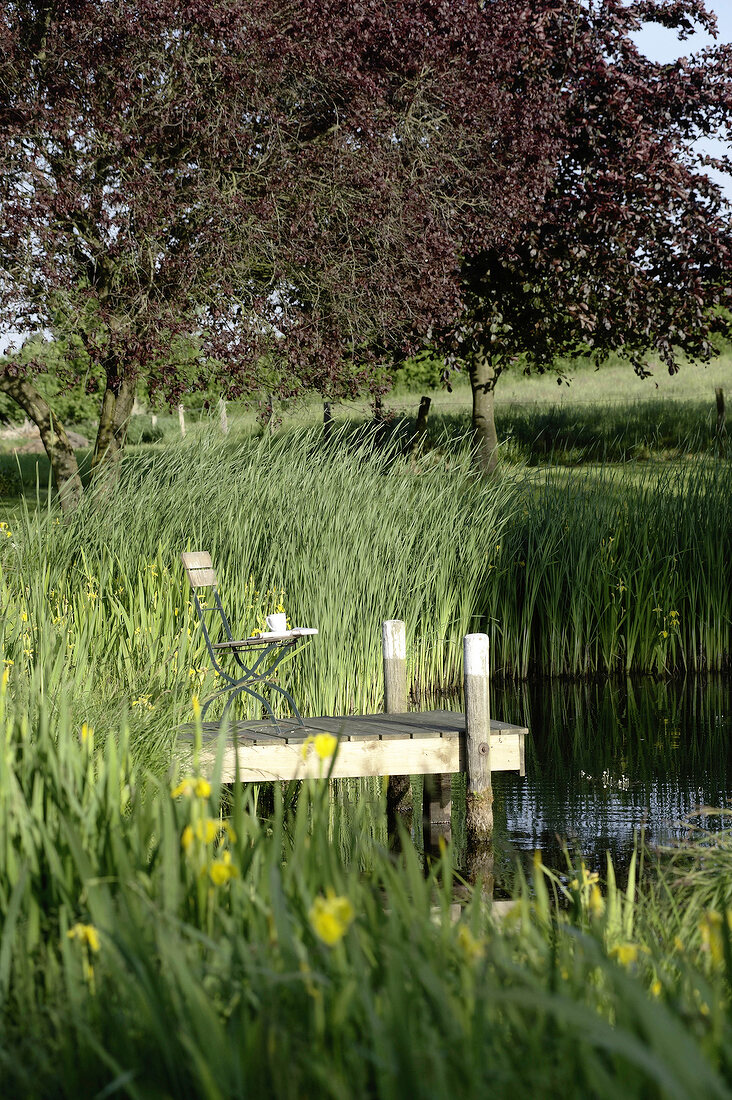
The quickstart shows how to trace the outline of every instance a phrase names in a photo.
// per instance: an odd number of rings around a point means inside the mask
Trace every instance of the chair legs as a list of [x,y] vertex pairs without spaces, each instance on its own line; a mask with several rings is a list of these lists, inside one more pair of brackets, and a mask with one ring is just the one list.
[[230,697],[226,702],[221,719],[221,724],[225,720],[232,705],[237,697],[244,692],[259,701],[277,730],[278,733],[282,733],[271,705],[263,694],[249,685],[253,682],[258,682],[269,687],[284,697],[299,726],[305,726],[302,717],[291,694],[282,687],[263,676],[244,677],[237,681],[233,680],[225,687],[217,691],[204,702],[201,713],[201,719],[205,721],[205,716],[212,702],[230,692]]

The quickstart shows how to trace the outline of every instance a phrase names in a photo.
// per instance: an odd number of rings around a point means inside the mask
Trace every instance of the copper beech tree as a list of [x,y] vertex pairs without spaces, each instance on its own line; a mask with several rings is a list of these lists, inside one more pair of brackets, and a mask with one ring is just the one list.
[[[622,353],[641,376],[648,374],[648,356],[657,356],[672,374],[678,370],[680,355],[706,362],[721,346],[719,336],[729,336],[732,299],[732,209],[705,169],[710,165],[730,175],[730,158],[713,161],[694,146],[699,136],[717,135],[730,142],[732,123],[732,45],[722,44],[669,64],[656,64],[641,53],[631,36],[645,20],[676,29],[682,40],[695,28],[715,32],[717,22],[700,0],[598,0],[557,6],[549,32],[558,36],[553,80],[562,85],[564,146],[538,219],[531,219],[515,243],[466,255],[463,265],[464,314],[445,336],[447,354],[470,371],[476,462],[482,472],[490,472],[497,462],[497,439],[493,411],[494,388],[503,371],[513,363],[539,372],[554,368],[560,356],[592,355],[599,365],[612,350]],[[567,43],[567,20],[573,32],[564,58],[558,44]]]
[[[124,443],[137,377],[175,402],[188,387],[216,382],[234,396],[256,387],[262,362],[285,394],[311,387],[328,396],[380,385],[380,365],[438,337],[471,368],[478,427],[488,424],[494,379],[516,352],[526,350],[541,367],[566,347],[625,347],[638,363],[649,344],[674,364],[675,347],[705,356],[710,344],[710,315],[728,273],[728,230],[719,193],[695,165],[690,147],[697,132],[725,126],[729,117],[729,51],[720,49],[674,67],[656,67],[639,55],[628,35],[645,18],[686,30],[710,21],[700,0],[509,0],[282,0],[107,0],[14,0],[0,10],[0,320],[7,330],[43,330],[74,348],[71,373],[83,346],[89,379],[101,379],[100,420],[93,461],[94,477],[114,471]],[[51,459],[63,505],[71,508],[82,495],[75,458],[57,418],[34,384],[34,363],[9,359],[0,369],[0,385],[37,423]],[[478,458],[487,469],[493,449],[489,435],[478,433]]]
[[[175,401],[187,387],[218,381],[231,396],[255,386],[260,362],[274,363],[282,393],[312,386],[324,393],[350,392],[371,384],[374,364],[417,347],[459,316],[461,258],[513,245],[539,211],[560,154],[561,85],[553,78],[556,43],[547,32],[558,4],[531,0],[377,0],[359,5],[347,0],[107,0],[12,0],[0,12],[0,306],[5,330],[42,330],[83,349],[90,379],[101,378],[99,427],[93,457],[93,476],[114,470],[123,446],[138,377]],[[40,427],[64,507],[74,507],[82,492],[76,461],[62,426],[34,383],[34,365],[9,358],[0,368],[0,389],[14,398]],[[187,350],[185,371],[174,350],[184,342]]]

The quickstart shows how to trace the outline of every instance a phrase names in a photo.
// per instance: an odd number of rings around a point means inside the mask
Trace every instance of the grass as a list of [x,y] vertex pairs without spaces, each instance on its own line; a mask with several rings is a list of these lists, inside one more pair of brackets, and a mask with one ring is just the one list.
[[397,859],[380,848],[358,806],[350,806],[347,830],[324,782],[305,783],[298,798],[277,788],[273,813],[264,820],[256,809],[256,789],[227,796],[216,779],[172,795],[180,775],[164,783],[136,763],[126,726],[79,730],[61,693],[51,703],[39,673],[22,702],[4,683],[0,700],[0,915],[0,1067],[8,1096],[247,1097],[455,1097],[557,1095],[611,1097],[726,1097],[732,1086],[727,926],[705,909],[696,923],[683,918],[683,888],[675,908],[662,898],[667,879],[638,880],[634,863],[626,888],[617,887],[611,863],[602,886],[579,865],[560,878],[536,862],[531,887],[521,885],[514,913],[498,926],[476,890],[453,920],[453,859],[449,847],[425,874],[407,837]]
[[[379,709],[382,693],[379,625],[387,617],[407,623],[410,680],[415,695],[461,682],[461,636],[474,628],[490,632],[493,668],[507,676],[572,675],[728,667],[732,615],[728,568],[731,538],[729,462],[712,453],[677,462],[538,471],[518,463],[487,487],[469,480],[465,441],[409,459],[346,424],[329,448],[317,428],[293,428],[257,438],[246,426],[223,439],[204,424],[182,441],[131,450],[116,494],[87,501],[69,522],[61,522],[52,498],[26,496],[0,527],[0,971],[0,1076],[8,1095],[23,1097],[376,1097],[533,1096],[724,1097],[732,1094],[731,953],[726,912],[732,897],[732,863],[725,838],[688,847],[618,887],[611,862],[600,884],[578,864],[560,875],[535,862],[530,883],[517,880],[515,913],[498,925],[479,890],[462,889],[467,901],[454,922],[455,852],[449,847],[426,869],[408,836],[398,857],[384,850],[383,791],[373,806],[323,782],[276,787],[267,813],[261,788],[223,790],[215,774],[199,785],[195,760],[175,759],[175,728],[194,711],[192,698],[215,687],[178,561],[180,549],[210,548],[236,627],[249,632],[282,602],[292,622],[319,626],[321,633],[284,672],[306,714]],[[182,775],[192,780],[173,798]]]
[[215,686],[179,563],[181,549],[209,548],[217,564],[223,593],[237,631],[261,627],[264,615],[283,602],[293,624],[318,626],[321,633],[284,672],[305,714],[378,711],[383,695],[379,624],[392,617],[407,623],[410,684],[415,695],[460,686],[463,635],[478,629],[490,633],[493,671],[506,676],[567,675],[725,669],[732,651],[732,597],[727,572],[732,540],[729,465],[700,459],[681,465],[533,473],[521,469],[486,487],[467,478],[467,454],[431,456],[417,464],[344,435],[330,448],[323,447],[318,431],[297,430],[271,438],[204,433],[182,443],[129,455],[119,492],[102,501],[90,498],[70,521],[62,523],[52,508],[27,507],[3,528],[0,550],[0,650],[25,676],[42,667],[51,691],[62,681],[73,696],[79,720],[130,715],[149,749],[168,751],[173,728],[190,712],[190,696]]

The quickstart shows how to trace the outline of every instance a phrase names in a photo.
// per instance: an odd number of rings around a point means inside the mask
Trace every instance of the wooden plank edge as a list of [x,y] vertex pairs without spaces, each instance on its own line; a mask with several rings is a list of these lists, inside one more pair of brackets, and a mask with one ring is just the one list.
[[[331,760],[321,761],[311,748],[304,759],[301,746],[270,743],[238,746],[239,778],[245,782],[256,782],[324,777],[345,778],[392,775],[443,774],[463,771],[465,767],[465,752],[463,740],[455,738],[415,738],[409,740],[383,741],[375,738],[369,741],[341,741],[331,770]],[[491,771],[521,771],[521,737],[515,735],[508,737],[504,734],[499,742],[497,735],[491,737]],[[222,781],[227,783],[235,781],[237,753],[232,743],[224,748]],[[203,749],[201,761],[204,768],[213,768],[216,756],[216,746],[212,745]]]

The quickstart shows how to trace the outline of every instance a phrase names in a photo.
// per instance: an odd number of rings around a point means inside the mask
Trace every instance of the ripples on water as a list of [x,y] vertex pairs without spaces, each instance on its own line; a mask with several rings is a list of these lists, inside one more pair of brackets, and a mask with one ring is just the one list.
[[[501,864],[507,870],[518,855],[540,849],[548,866],[566,867],[561,845],[565,839],[571,852],[581,852],[593,868],[604,869],[607,850],[618,867],[626,865],[632,851],[635,831],[644,826],[647,844],[656,845],[680,839],[689,831],[684,820],[702,807],[724,807],[732,804],[732,680],[694,680],[664,682],[646,680],[581,684],[549,683],[492,686],[491,711],[497,718],[529,726],[526,778],[499,772],[494,777],[496,849]],[[708,816],[696,821],[714,828],[716,820]]]

